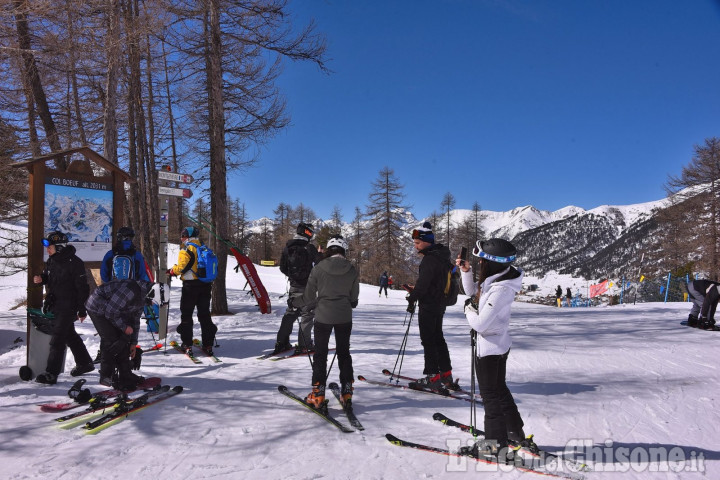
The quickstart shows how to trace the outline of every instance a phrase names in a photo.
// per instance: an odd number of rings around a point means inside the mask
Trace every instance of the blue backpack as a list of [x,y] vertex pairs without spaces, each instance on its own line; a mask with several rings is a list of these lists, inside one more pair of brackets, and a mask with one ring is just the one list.
[[218,272],[218,261],[217,257],[212,250],[205,245],[199,245],[189,242],[188,245],[192,245],[196,248],[197,256],[197,275],[199,280],[206,283],[210,283],[216,279]]
[[133,258],[127,255],[120,254],[113,256],[112,263],[112,279],[134,279],[135,275],[135,263]]

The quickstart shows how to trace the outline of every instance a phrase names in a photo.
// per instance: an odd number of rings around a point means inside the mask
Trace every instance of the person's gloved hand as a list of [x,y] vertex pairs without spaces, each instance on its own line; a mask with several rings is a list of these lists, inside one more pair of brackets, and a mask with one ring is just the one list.
[[167,276],[171,277],[174,276],[174,272],[173,268],[171,268],[166,271]]
[[293,297],[288,297],[287,303],[288,309],[293,309],[297,308],[293,305]]
[[143,350],[138,346],[136,346],[133,357],[132,358],[132,370],[139,370],[141,365]]
[[464,312],[465,314],[472,313],[476,315],[479,313],[477,304],[475,304],[472,297],[469,298],[465,300]]
[[410,295],[408,295],[407,294],[406,299],[408,302],[408,306],[406,309],[407,312],[412,314],[413,313],[415,312],[416,304],[416,302],[415,301],[411,299]]

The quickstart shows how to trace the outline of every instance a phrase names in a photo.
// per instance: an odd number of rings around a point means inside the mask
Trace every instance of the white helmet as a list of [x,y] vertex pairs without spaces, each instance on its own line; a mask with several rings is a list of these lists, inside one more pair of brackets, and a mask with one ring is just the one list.
[[332,247],[337,247],[342,248],[345,252],[347,249],[347,244],[343,237],[340,235],[335,235],[329,239],[327,243],[326,248],[329,249]]

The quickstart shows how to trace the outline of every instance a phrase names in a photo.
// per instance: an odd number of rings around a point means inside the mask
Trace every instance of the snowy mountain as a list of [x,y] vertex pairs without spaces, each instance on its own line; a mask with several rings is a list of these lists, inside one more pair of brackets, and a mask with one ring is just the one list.
[[[481,225],[486,238],[498,237],[511,240],[518,248],[519,262],[528,273],[541,276],[553,271],[589,279],[604,276],[611,272],[633,265],[632,259],[635,254],[648,239],[652,239],[652,232],[658,227],[652,219],[656,211],[665,207],[669,200],[663,200],[623,206],[605,205],[588,210],[574,206],[568,206],[555,211],[540,210],[532,206],[525,206],[502,212],[484,210],[480,211]],[[475,213],[471,210],[457,209],[451,212],[451,222],[457,226]],[[408,232],[427,219],[418,219],[410,212],[405,212],[406,224],[404,229]],[[253,222],[251,230],[260,234],[264,222],[272,220],[264,218]],[[316,219],[313,223],[318,229],[327,223],[321,219]],[[343,232],[351,233],[350,224],[343,224]]]

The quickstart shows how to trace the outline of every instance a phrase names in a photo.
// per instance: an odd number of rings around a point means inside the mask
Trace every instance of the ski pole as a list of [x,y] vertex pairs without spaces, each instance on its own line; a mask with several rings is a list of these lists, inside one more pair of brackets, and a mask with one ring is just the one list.
[[333,366],[335,359],[337,355],[337,347],[336,349],[330,365],[328,369],[327,373],[325,377],[325,381],[327,384],[327,380],[329,377],[329,375]]
[[309,344],[306,339],[302,330],[301,315],[298,315],[297,319],[298,323],[299,333],[306,350],[307,355],[310,362],[311,368],[312,370],[314,367],[312,357],[310,354],[309,345]]
[[389,380],[391,382],[395,373],[395,369],[398,368],[398,361],[400,364],[398,371],[398,375],[396,380],[396,384],[399,383],[399,376],[401,373],[402,365],[406,348],[409,331],[414,313],[415,312],[411,312],[409,318],[406,312],[404,323],[407,321],[407,328],[402,341],[398,355]]
[[473,328],[471,331],[471,356],[472,354],[471,363],[471,400],[470,425],[475,439],[477,442],[476,425],[477,421],[476,406],[476,382],[477,340],[477,333]]

